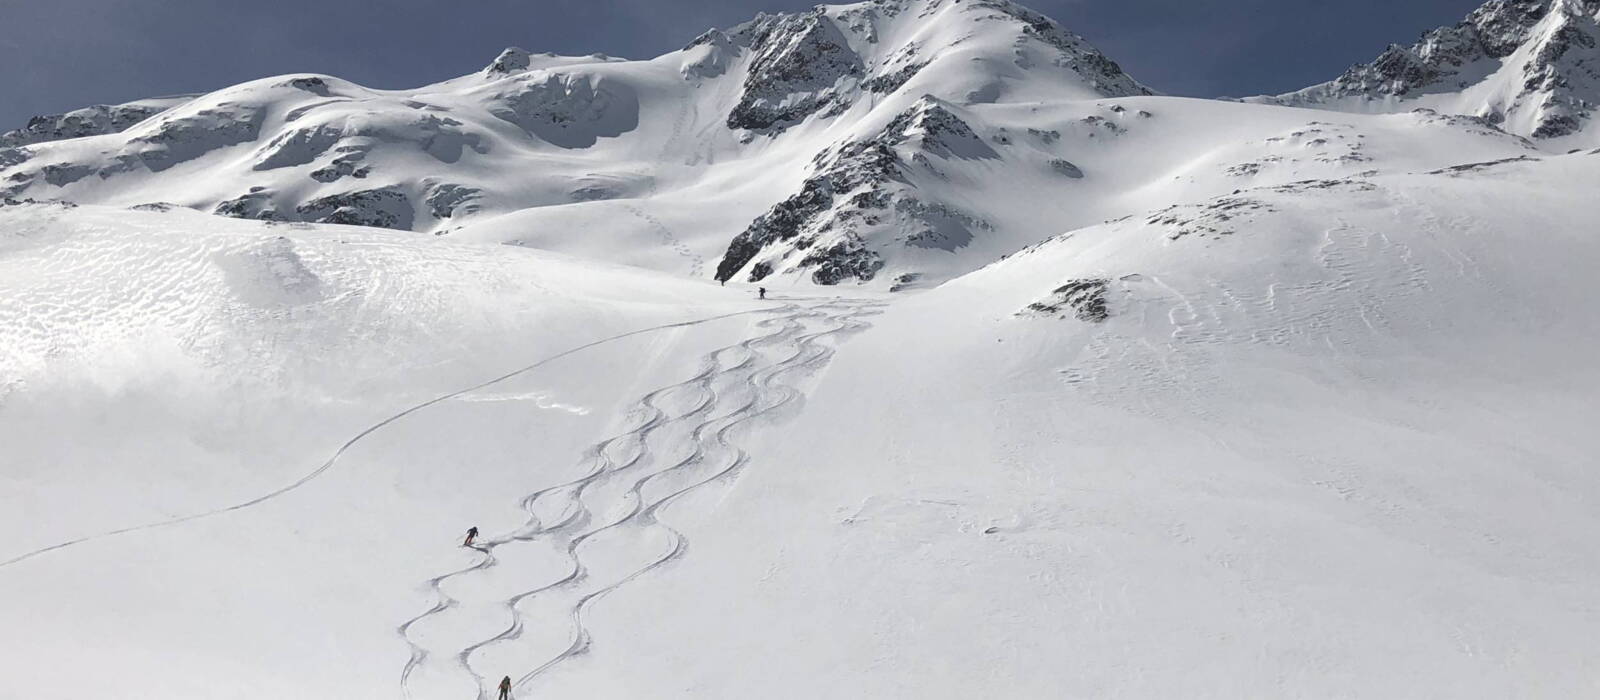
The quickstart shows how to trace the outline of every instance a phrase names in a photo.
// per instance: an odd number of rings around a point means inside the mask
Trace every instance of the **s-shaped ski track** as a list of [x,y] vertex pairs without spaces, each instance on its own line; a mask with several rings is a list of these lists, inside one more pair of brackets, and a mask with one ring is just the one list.
[[[648,393],[637,402],[638,426],[598,443],[585,452],[591,466],[581,477],[539,489],[518,502],[527,515],[523,527],[481,540],[473,563],[424,582],[436,600],[431,607],[395,628],[412,652],[398,679],[404,696],[412,697],[414,675],[436,656],[449,661],[431,671],[458,676],[477,687],[477,698],[488,700],[500,671],[486,674],[475,668],[476,657],[494,647],[521,639],[531,626],[566,628],[569,643],[554,654],[527,659],[526,671],[514,682],[519,692],[544,673],[589,650],[594,643],[584,615],[603,597],[685,555],[688,538],[660,519],[666,510],[696,490],[733,477],[750,464],[750,457],[730,439],[756,419],[799,404],[803,396],[797,385],[802,375],[825,366],[836,350],[827,339],[866,328],[864,317],[876,313],[881,302],[836,300],[813,305],[787,305],[755,325],[767,332],[709,353],[695,376]],[[462,647],[430,649],[413,634],[418,626],[459,610],[463,604],[444,590],[445,583],[483,574],[502,563],[498,548],[538,540],[555,543],[568,565],[555,579],[488,603],[508,620],[503,626]],[[611,565],[612,576],[595,573],[591,550],[610,538],[640,541],[653,534],[665,538],[666,551]],[[528,603],[549,598],[558,614],[539,617],[527,610]],[[680,394],[694,399],[677,411],[662,404]],[[654,445],[658,438],[685,437],[688,444]],[[551,523],[542,522],[540,512],[560,514]],[[612,457],[616,450],[634,448],[625,458]],[[506,557],[523,550],[506,549]]]

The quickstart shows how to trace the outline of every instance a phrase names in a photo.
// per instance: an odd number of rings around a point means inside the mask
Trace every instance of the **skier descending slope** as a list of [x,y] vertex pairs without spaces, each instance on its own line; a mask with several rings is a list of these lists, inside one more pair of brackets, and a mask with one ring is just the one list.
[[471,547],[479,533],[478,527],[474,526],[467,531],[462,547]]
[[509,676],[505,676],[499,684],[498,687],[499,691],[498,700],[509,700],[511,687],[511,679]]

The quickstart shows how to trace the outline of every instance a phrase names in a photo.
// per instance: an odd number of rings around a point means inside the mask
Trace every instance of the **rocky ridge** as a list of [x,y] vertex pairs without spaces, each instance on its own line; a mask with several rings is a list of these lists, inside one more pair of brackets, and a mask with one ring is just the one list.
[[1513,133],[1542,140],[1569,136],[1581,130],[1591,118],[1600,95],[1600,0],[1490,0],[1457,24],[1429,31],[1411,46],[1392,45],[1370,63],[1353,66],[1333,81],[1265,100],[1297,106],[1384,110],[1389,103],[1408,108],[1420,105],[1480,117]]

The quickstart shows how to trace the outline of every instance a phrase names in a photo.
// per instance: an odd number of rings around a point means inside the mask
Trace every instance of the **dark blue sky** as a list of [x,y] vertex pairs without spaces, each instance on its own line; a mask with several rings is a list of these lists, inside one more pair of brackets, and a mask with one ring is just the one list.
[[[0,0],[0,130],[18,127],[31,115],[156,95],[208,91],[253,78],[292,72],[325,72],[381,89],[410,87],[468,73],[486,64],[505,46],[518,45],[533,51],[647,57],[680,47],[707,27],[733,25],[761,11],[792,11],[816,4],[801,0],[78,0]],[[1389,42],[1410,43],[1421,31],[1457,21],[1482,0],[1023,0],[1093,42],[1146,84],[1169,94],[1209,96],[1283,92],[1334,77],[1352,63],[1370,60]]]

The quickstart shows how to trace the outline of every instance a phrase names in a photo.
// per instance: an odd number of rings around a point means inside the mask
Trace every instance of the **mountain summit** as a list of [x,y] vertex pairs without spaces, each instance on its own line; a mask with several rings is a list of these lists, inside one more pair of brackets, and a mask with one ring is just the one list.
[[[1431,169],[1456,164],[1468,153],[1484,159],[1515,157],[1535,147],[1482,121],[1419,115],[1312,125],[1302,111],[1258,105],[1159,97],[1080,36],[1010,0],[878,0],[758,17],[735,27],[709,30],[679,50],[649,60],[557,55],[510,47],[472,74],[415,89],[379,91],[328,75],[300,74],[263,78],[196,97],[41,119],[0,147],[0,197],[135,207],[185,207],[224,216],[287,223],[329,223],[407,230],[464,240],[518,245],[723,281],[865,284],[898,289],[952,279],[1064,230],[1248,188],[1402,167]],[[1548,28],[1555,14],[1506,3],[1502,15],[1477,19],[1473,51],[1503,55],[1525,35],[1559,33],[1575,48],[1589,35]],[[1549,131],[1580,112],[1577,106],[1541,111]]]
[[1479,117],[1508,131],[1538,139],[1565,139],[1585,129],[1600,98],[1600,0],[1490,0],[1456,25],[1429,31],[1410,47],[1392,45],[1371,63],[1354,66],[1336,80],[1266,100],[1281,104],[1351,111],[1389,111],[1422,107]]

